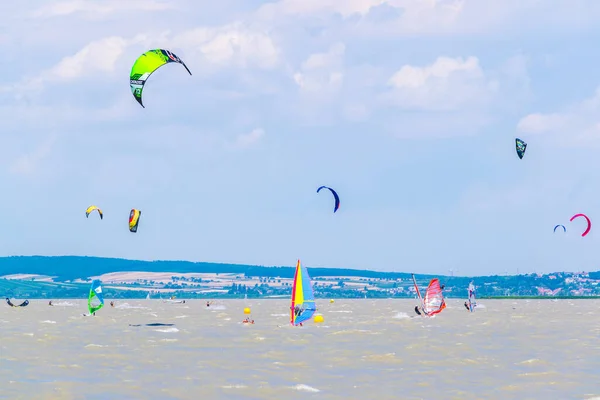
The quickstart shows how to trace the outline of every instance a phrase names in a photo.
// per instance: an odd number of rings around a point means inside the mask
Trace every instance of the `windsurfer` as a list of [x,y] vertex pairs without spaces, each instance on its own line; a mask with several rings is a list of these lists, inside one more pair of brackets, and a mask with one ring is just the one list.
[[49,302],[49,306],[53,306],[51,299]]
[[304,310],[298,305],[296,305],[294,309],[295,316],[297,317],[301,315]]
[[419,307],[418,305],[414,307],[416,308],[414,309],[417,314],[420,315],[421,315],[421,312],[419,311]]
[[207,307],[211,306],[210,305],[210,302],[207,301],[206,306]]
[[114,303],[112,300],[110,303],[111,308],[112,307],[114,307]]
[[466,309],[470,311],[470,309],[467,301],[465,301],[464,305]]

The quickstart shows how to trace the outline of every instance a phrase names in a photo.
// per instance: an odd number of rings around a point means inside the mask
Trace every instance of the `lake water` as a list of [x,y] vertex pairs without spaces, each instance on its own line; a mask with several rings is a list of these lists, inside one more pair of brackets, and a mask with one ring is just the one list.
[[[51,308],[46,300],[32,300],[26,308],[0,307],[0,398],[22,399],[379,399],[600,399],[600,300],[481,300],[481,307],[471,314],[462,306],[463,300],[448,300],[448,308],[434,318],[413,317],[416,300],[354,300],[318,301],[319,312],[325,317],[322,325],[310,321],[302,327],[290,327],[288,300],[218,300],[207,308],[204,300],[187,300],[185,304],[166,303],[159,300],[117,300],[114,308],[108,304],[93,317],[82,316],[87,310],[86,300],[56,300]],[[254,325],[242,324],[244,307],[251,307]],[[129,326],[136,324],[173,324],[160,326]]]

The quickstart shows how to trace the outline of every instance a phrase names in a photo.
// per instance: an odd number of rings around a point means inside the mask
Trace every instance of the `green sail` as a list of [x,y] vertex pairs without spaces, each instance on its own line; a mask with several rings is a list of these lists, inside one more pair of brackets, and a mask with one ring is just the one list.
[[90,315],[101,309],[104,305],[104,301],[103,297],[101,284],[100,280],[93,280],[90,289],[88,297],[88,308]]
[[145,108],[142,101],[142,96],[143,88],[147,80],[154,71],[166,64],[174,62],[183,65],[189,74],[192,75],[188,68],[182,60],[170,51],[162,49],[157,49],[153,50],[150,50],[141,55],[135,62],[131,70],[130,77],[130,87],[135,98],[141,106]]

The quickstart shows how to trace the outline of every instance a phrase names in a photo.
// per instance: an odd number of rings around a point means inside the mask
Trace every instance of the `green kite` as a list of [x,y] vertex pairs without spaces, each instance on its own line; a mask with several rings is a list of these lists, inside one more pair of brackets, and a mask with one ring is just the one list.
[[141,55],[135,62],[131,70],[130,77],[130,84],[133,95],[140,105],[145,108],[142,102],[142,93],[144,85],[151,74],[163,65],[174,62],[183,65],[189,74],[192,75],[190,71],[183,61],[177,56],[168,50],[160,49],[153,50],[150,50]]

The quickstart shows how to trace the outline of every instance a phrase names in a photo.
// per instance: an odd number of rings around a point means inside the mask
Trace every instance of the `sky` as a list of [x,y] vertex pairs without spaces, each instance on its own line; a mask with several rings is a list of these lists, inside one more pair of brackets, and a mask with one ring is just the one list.
[[[305,265],[435,274],[476,275],[600,270],[600,236],[594,223],[600,220],[600,2],[593,0],[288,0],[265,2],[254,0],[83,0],[55,1],[1,2],[0,47],[2,54],[0,81],[0,179],[3,189],[0,211],[0,255],[80,255],[148,260],[179,260],[292,266],[299,257]],[[137,56],[152,48],[166,48],[181,58],[192,72],[191,77],[180,64],[168,64],[155,72],[144,87],[144,109],[133,98],[127,77]],[[315,191],[321,184],[333,187],[340,195],[342,207],[334,214],[331,193]],[[129,233],[127,221],[132,207],[141,211],[138,233]],[[586,224],[580,219],[568,221],[575,213],[585,213],[592,221],[592,232],[581,238]],[[515,151],[515,136],[529,143],[525,157],[519,161]],[[85,216],[85,209],[94,203],[104,211],[104,220]],[[552,232],[556,223],[565,225],[567,233]]]

